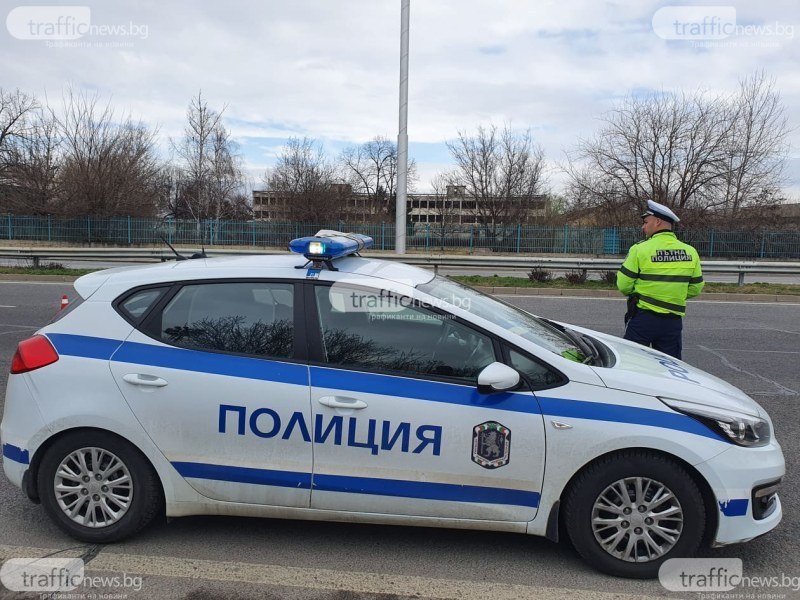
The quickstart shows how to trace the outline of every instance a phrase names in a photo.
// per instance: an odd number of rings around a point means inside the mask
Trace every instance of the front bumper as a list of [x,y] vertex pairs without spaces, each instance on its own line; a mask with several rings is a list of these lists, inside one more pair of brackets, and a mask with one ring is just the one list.
[[709,483],[715,496],[718,513],[718,527],[712,543],[716,546],[744,542],[767,533],[776,527],[782,518],[782,506],[776,494],[769,509],[764,516],[758,506],[754,506],[754,490],[782,479],[785,474],[785,461],[779,444],[774,439],[771,444],[762,448],[746,448],[733,446],[710,460],[695,466]]

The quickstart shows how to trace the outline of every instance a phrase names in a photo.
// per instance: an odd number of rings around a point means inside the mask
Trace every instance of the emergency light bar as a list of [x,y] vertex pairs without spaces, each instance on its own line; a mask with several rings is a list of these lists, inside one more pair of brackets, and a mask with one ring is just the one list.
[[372,247],[374,241],[371,237],[359,234],[345,233],[327,230],[321,230],[314,236],[305,237],[292,240],[289,245],[289,249],[295,253],[301,254],[310,261],[328,261],[350,255]]

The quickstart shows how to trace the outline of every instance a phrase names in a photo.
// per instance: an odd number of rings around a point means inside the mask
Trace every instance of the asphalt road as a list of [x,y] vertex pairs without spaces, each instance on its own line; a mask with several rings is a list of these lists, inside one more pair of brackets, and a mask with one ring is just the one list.
[[[88,565],[104,574],[128,575],[141,588],[102,588],[118,598],[255,599],[299,598],[321,600],[387,599],[396,597],[485,599],[522,598],[564,598],[701,597],[669,593],[656,581],[617,580],[589,570],[569,546],[518,534],[217,517],[194,517],[158,522],[127,542],[94,548],[77,543],[51,524],[40,507],[29,502],[20,491],[0,476],[0,557],[40,556],[60,550],[60,555],[97,555]],[[800,398],[800,305],[692,302],[685,323],[685,360],[735,384],[760,402],[771,414],[786,457],[788,472],[781,493],[785,516],[777,531],[746,544],[704,551],[704,557],[743,559],[745,576],[789,576],[800,590],[800,489],[797,484],[800,431],[797,405]],[[0,286],[0,389],[4,389],[14,345],[53,318],[62,294],[73,293],[68,283],[17,283],[1,281]],[[622,333],[623,300],[609,299],[511,297],[507,299],[537,314],[618,335]],[[791,598],[800,598],[800,592],[788,587],[776,588],[754,587],[734,590],[723,598]],[[0,597],[23,597],[0,589]]]

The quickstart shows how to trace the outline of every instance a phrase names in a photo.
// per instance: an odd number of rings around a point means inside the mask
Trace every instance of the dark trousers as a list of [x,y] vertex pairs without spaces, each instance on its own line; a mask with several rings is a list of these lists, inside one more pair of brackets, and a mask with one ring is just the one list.
[[639,309],[636,313],[628,322],[625,330],[624,339],[639,343],[665,353],[681,360],[682,348],[682,318],[676,316],[663,316],[650,311]]

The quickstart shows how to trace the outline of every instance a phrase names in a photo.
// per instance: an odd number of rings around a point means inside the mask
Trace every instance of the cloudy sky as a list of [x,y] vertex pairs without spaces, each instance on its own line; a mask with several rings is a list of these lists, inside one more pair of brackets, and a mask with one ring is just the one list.
[[[97,93],[115,107],[158,128],[166,152],[168,137],[180,135],[188,102],[200,89],[212,108],[225,107],[226,123],[241,146],[256,187],[288,138],[307,136],[319,140],[331,157],[348,145],[380,136],[397,139],[398,119],[400,0],[229,0],[214,2],[179,0],[49,1],[31,5],[13,0],[4,4],[6,27],[0,30],[0,88],[24,90],[57,105],[67,85]],[[556,168],[580,138],[590,136],[599,126],[598,117],[627,94],[654,90],[703,90],[723,94],[735,91],[738,80],[762,68],[775,80],[793,129],[789,188],[795,202],[800,198],[800,10],[797,0],[751,0],[722,5],[706,0],[693,4],[646,1],[551,0],[411,0],[409,114],[410,155],[419,163],[418,191],[426,190],[431,176],[452,166],[444,141],[488,123],[532,130],[553,167],[551,182],[557,192],[562,179]],[[705,31],[686,27],[678,37],[673,22],[700,23],[707,16]],[[724,40],[718,35],[725,23],[737,26]]]

